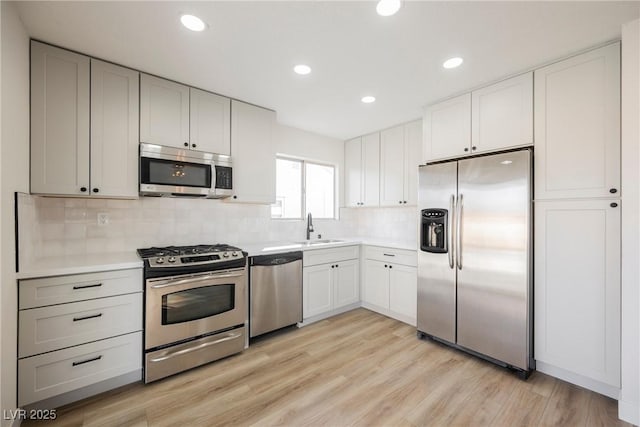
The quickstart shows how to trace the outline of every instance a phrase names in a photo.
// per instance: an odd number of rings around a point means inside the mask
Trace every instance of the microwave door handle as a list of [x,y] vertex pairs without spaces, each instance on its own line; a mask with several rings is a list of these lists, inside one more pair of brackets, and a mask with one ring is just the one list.
[[216,166],[214,162],[212,162],[211,165],[212,180],[211,187],[211,191],[214,193],[217,187],[217,177]]
[[176,286],[193,283],[214,279],[229,278],[240,277],[244,274],[242,273],[216,274],[212,274],[195,278],[190,278],[175,280],[169,280],[159,284],[152,285],[151,288],[154,289],[159,289],[167,287]]

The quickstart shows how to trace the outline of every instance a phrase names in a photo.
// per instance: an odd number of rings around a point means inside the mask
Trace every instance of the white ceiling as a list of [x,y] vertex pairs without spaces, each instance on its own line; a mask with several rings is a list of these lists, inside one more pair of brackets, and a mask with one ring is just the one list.
[[[376,14],[374,1],[343,2],[339,1],[181,2],[45,2],[19,2],[18,10],[31,37],[276,110],[281,123],[329,136],[345,139],[420,117],[422,107],[437,100],[619,37],[621,24],[638,18],[640,2],[430,2],[407,1],[394,17],[381,17]],[[204,32],[193,33],[180,26],[179,17],[184,12],[199,15],[210,27]],[[440,64],[450,56],[464,56],[465,63],[456,70],[444,70]],[[305,77],[295,75],[291,69],[298,62],[312,66],[313,73]],[[375,104],[363,105],[359,99],[368,93],[377,97]]]

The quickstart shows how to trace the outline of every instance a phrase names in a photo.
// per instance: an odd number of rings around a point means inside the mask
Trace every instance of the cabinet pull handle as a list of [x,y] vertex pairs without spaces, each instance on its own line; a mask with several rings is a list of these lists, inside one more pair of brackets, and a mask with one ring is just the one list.
[[196,144],[192,144],[192,148],[196,148]]
[[609,205],[613,208],[614,208],[618,206],[618,204],[614,202]]
[[613,194],[617,193],[617,189],[616,188],[612,188],[608,191],[612,194]]
[[99,191],[99,189],[97,188],[93,188],[93,190],[91,190],[95,193],[98,193]]
[[82,192],[86,192],[87,190],[87,188],[85,187],[81,187],[80,190]]
[[85,289],[89,288],[100,287],[102,286],[102,283],[96,283],[98,284],[82,285],[75,285],[73,286],[73,290]]
[[73,320],[74,322],[79,321],[86,320],[94,318],[98,318],[102,316],[102,313],[97,313],[99,314],[85,316],[81,317],[74,317]]
[[396,255],[394,254],[383,253],[384,256],[394,257]]
[[406,200],[402,202],[405,204],[408,202]]
[[472,146],[472,150],[476,150],[477,147],[476,146]]
[[465,152],[468,152],[469,150],[468,146],[467,148],[466,146],[464,149]]
[[190,146],[189,145],[188,142],[185,142],[184,145],[186,147]]
[[72,366],[76,366],[88,363],[99,360],[102,358],[102,355],[99,355],[99,356],[89,359],[82,361],[74,362],[73,361]]

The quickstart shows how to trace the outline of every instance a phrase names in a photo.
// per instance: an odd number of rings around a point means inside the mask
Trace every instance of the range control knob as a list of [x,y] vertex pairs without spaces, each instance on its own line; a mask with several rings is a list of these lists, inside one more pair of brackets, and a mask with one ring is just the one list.
[[164,262],[164,258],[161,257],[156,259],[156,264],[163,264]]
[[173,263],[177,260],[176,259],[174,256],[172,256],[168,258],[168,262]]
[[222,256],[225,258],[228,258],[229,256],[229,252],[224,252]]
[[235,250],[233,253],[232,251],[232,256],[234,257],[238,256],[238,254]]

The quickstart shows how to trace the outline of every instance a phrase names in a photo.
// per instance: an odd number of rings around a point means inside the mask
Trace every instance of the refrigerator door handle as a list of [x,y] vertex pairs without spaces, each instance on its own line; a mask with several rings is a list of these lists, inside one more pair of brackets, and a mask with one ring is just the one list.
[[450,197],[449,210],[449,217],[447,226],[448,230],[448,255],[449,265],[451,269],[455,269],[454,262],[453,229],[454,225],[455,195],[452,194]]
[[463,196],[462,192],[459,196],[457,207],[456,224],[456,263],[459,271],[463,269],[462,261],[462,228],[463,200]]

